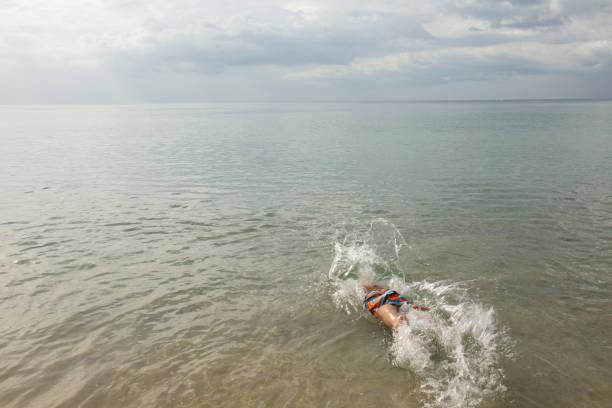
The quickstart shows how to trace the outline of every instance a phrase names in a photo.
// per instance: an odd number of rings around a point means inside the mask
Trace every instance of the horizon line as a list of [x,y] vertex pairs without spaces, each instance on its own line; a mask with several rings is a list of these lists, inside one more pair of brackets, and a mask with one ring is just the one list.
[[259,103],[263,104],[284,103],[460,103],[493,102],[497,103],[520,102],[601,102],[612,101],[612,97],[606,97],[602,98],[489,98],[467,99],[368,99],[350,100],[346,99],[332,100],[242,100],[194,101],[181,101],[133,102],[42,102],[20,103],[0,103],[0,106],[76,106],[115,105],[187,105],[210,104],[235,103]]

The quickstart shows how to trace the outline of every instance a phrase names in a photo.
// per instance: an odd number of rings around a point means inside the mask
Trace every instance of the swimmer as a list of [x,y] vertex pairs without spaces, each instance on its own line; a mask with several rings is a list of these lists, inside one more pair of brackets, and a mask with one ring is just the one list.
[[400,308],[404,305],[419,311],[429,311],[428,307],[421,307],[415,305],[395,291],[390,289],[386,289],[375,285],[361,285],[366,294],[364,298],[364,308],[370,312],[375,317],[379,319],[388,327],[397,330],[402,323],[407,324],[406,316],[399,313]]

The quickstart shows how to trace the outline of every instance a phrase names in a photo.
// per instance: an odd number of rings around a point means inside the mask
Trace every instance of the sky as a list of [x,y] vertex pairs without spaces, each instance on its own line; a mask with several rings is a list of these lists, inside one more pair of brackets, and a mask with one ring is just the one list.
[[362,1],[328,0],[291,1],[275,0],[0,0],[0,103],[170,103],[248,101],[312,101],[593,98],[612,98],[612,0],[374,0]]

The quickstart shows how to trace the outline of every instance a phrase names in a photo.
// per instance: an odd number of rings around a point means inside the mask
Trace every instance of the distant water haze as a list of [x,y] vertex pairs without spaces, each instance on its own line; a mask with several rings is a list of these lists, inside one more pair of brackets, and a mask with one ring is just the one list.
[[[177,105],[0,106],[0,407],[282,407],[286,406],[491,407],[608,407],[612,392],[612,101],[518,101],[502,102],[219,104]],[[413,311],[407,313],[410,324],[394,334],[361,310],[361,282],[392,286],[411,299],[432,309],[428,319]]]

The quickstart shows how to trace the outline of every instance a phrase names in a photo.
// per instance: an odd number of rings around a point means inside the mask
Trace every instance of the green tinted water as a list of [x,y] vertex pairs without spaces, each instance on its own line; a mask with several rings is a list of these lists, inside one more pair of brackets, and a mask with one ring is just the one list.
[[[0,404],[7,407],[210,406],[425,406],[607,406],[612,396],[612,287],[612,102],[484,102],[478,103],[246,104],[107,106],[0,107],[0,383]],[[448,326],[447,337],[465,333],[460,356],[445,349],[431,356],[437,367],[420,371],[411,357],[398,362],[398,340],[354,307],[357,295],[328,273],[341,248],[344,266],[372,267],[379,277],[398,279],[395,284],[438,307],[436,318]],[[372,221],[395,227],[407,243],[386,267],[368,258],[366,240],[386,260],[385,236],[372,238]],[[492,338],[490,351],[473,337],[480,324]],[[467,310],[453,322],[448,311],[459,304]],[[465,377],[457,367],[462,355],[470,367]],[[409,343],[401,343],[403,353],[412,350]],[[492,359],[483,369],[477,361]]]

